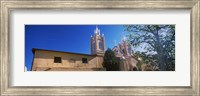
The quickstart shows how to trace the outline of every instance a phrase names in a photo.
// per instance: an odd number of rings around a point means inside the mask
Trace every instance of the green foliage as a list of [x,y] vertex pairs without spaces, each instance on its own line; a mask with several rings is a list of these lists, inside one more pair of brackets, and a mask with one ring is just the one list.
[[117,57],[116,57],[114,52],[109,48],[108,48],[105,53],[104,55],[103,62],[103,67],[105,67],[107,71],[119,71],[120,69],[120,67]]
[[139,69],[140,70],[142,70],[141,67],[142,64],[149,64],[155,67],[156,67],[158,63],[157,62],[155,56],[156,55],[152,55],[148,54],[148,55],[144,53],[146,52],[141,52],[137,51],[134,53],[134,58],[138,61],[137,66]]
[[[123,27],[125,27],[125,30],[128,34],[128,40],[133,46],[134,47],[145,46],[144,50],[145,50],[144,54],[138,53],[135,54],[143,58],[142,63],[151,63],[151,65],[155,66],[159,66],[160,70],[164,71],[167,70],[175,70],[175,25],[127,25]],[[140,66],[139,64],[138,66]]]

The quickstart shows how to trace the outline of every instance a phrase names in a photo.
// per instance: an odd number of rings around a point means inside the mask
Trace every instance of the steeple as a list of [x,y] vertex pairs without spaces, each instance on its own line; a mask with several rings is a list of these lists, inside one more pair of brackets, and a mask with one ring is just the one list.
[[91,36],[91,54],[99,54],[97,55],[102,54],[104,54],[105,50],[106,46],[105,48],[105,38],[103,33],[101,36],[100,31],[100,30],[97,25],[94,31],[94,36]]
[[124,36],[124,32],[122,32],[122,41],[126,41],[126,37]]
[[126,37],[124,35],[122,38],[123,41],[126,41]]
[[96,24],[96,30],[95,28],[94,33],[100,35],[100,30]]

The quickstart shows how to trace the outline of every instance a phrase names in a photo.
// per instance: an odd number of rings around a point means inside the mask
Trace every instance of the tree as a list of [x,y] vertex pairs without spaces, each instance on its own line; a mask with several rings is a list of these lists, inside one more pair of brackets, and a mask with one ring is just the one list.
[[159,67],[162,71],[169,70],[174,70],[175,60],[175,25],[125,25],[125,30],[128,34],[128,41],[135,47],[141,46],[145,46],[145,50],[144,48],[146,54],[150,54],[151,52],[151,56],[158,62],[153,63],[155,64],[157,63]]
[[156,69],[157,68],[156,64],[157,66],[157,62],[154,55],[146,54],[144,53],[146,52],[142,52],[136,51],[133,56],[138,62],[137,61],[137,66],[139,70],[142,70],[142,65],[145,66],[143,65],[147,66],[145,65],[150,66],[148,65],[152,66],[153,69]]
[[108,48],[105,53],[104,55],[103,62],[103,67],[105,67],[107,71],[119,71],[120,69],[120,67],[117,57],[116,57],[114,52],[109,48]]

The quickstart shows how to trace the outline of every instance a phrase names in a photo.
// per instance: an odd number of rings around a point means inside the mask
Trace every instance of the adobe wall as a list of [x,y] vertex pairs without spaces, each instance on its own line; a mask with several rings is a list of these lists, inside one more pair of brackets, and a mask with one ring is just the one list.
[[[83,68],[93,70],[92,68],[104,68],[102,67],[103,57],[101,56],[88,55],[78,54],[74,54],[62,52],[47,51],[43,50],[35,50],[35,55],[34,57],[32,70],[42,70],[46,68],[51,68],[55,70],[57,68],[58,70],[62,70],[66,68],[70,69],[71,70],[75,68],[80,69],[85,69]],[[54,57],[60,57],[62,58],[62,62],[60,63],[54,63]],[[87,58],[88,62],[89,63],[82,63],[82,58]],[[69,61],[72,59],[76,60],[75,61],[75,63]]]

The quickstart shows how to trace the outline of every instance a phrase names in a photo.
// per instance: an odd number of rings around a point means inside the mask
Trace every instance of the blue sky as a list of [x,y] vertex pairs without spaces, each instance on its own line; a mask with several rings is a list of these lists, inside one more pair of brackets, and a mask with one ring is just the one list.
[[[70,52],[81,53],[90,54],[90,36],[94,34],[94,31],[96,27],[96,25],[25,25],[25,65],[27,68],[27,70],[31,70],[32,63],[33,57],[32,48],[46,49],[50,50],[63,51]],[[122,41],[121,40],[123,35],[124,29],[123,25],[98,25],[98,27],[100,30],[101,34],[104,33],[105,37],[106,45],[106,49],[109,48],[113,48],[114,44],[115,46],[115,41],[114,43],[115,39],[117,43]]]

